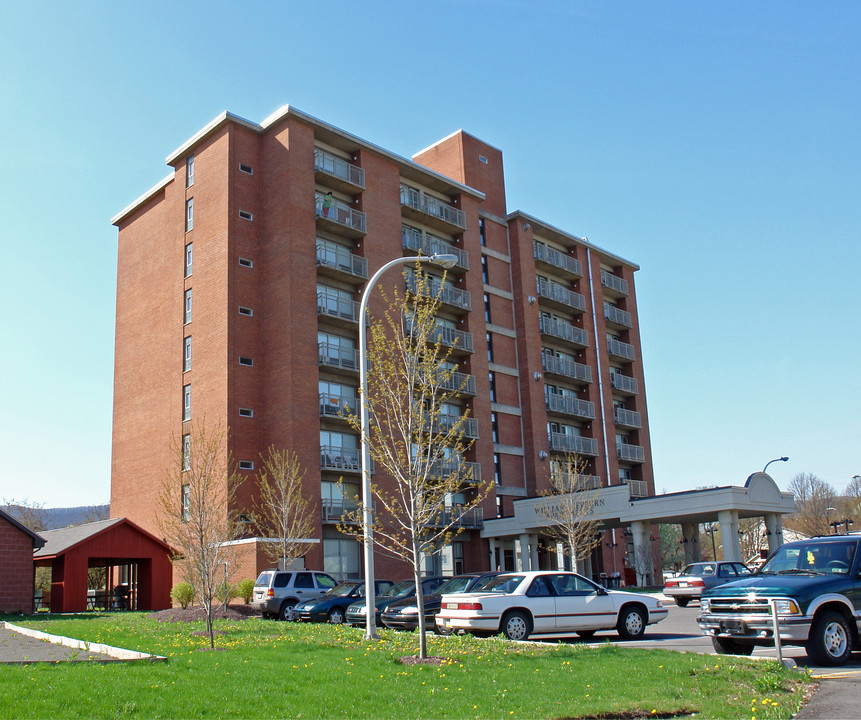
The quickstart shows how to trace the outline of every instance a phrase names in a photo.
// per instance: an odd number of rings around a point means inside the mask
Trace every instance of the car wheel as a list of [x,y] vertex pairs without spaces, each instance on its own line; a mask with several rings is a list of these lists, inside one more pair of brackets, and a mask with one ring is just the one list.
[[817,664],[830,666],[841,665],[847,662],[851,653],[851,630],[845,618],[840,613],[833,611],[826,611],[814,619],[806,646],[808,656]]
[[596,631],[594,630],[582,630],[575,633],[580,637],[584,639],[588,639],[593,637]]
[[720,654],[743,655],[748,656],[752,654],[754,648],[753,644],[742,643],[732,639],[713,636],[712,641],[716,653]]
[[675,604],[680,607],[685,607],[689,604],[690,600],[689,598],[675,598]]
[[508,640],[524,640],[528,637],[532,630],[531,623],[528,617],[522,611],[511,611],[504,616],[500,626],[500,630]]
[[618,633],[623,640],[637,640],[643,637],[646,626],[646,620],[644,611],[640,607],[634,606],[628,606],[623,608],[620,613],[616,628]]
[[451,628],[443,628],[438,625],[434,625],[433,629],[435,634],[439,636],[448,636],[452,635],[453,631]]
[[328,616],[328,622],[336,625],[344,623],[345,617],[345,612],[343,608],[339,607],[334,607],[329,611]]
[[278,619],[284,621],[292,621],[295,619],[294,614],[294,608],[297,601],[287,600],[281,606],[278,615]]

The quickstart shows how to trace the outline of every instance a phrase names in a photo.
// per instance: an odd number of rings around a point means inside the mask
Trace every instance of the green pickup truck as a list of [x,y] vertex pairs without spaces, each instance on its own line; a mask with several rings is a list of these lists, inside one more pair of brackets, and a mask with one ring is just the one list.
[[819,665],[840,665],[847,662],[853,649],[861,649],[861,555],[858,551],[861,535],[833,535],[792,542],[782,546],[749,578],[722,585],[704,592],[697,622],[703,634],[711,637],[716,653],[750,655],[756,645],[774,646],[773,606],[776,606],[779,636],[782,644],[805,646],[809,658]]

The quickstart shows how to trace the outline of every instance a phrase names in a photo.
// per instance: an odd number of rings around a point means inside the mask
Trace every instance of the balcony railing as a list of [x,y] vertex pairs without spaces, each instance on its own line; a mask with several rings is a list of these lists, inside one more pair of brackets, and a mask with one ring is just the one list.
[[537,278],[537,294],[541,297],[549,299],[567,307],[585,312],[586,306],[585,298],[582,294],[572,291],[557,283],[550,282],[543,278]]
[[549,437],[550,448],[555,451],[570,452],[586,455],[595,456],[598,454],[598,444],[596,439],[580,436],[567,434],[559,432],[550,432]]
[[367,260],[350,252],[346,248],[326,240],[318,239],[316,246],[317,267],[323,267],[332,268],[344,273],[360,278],[367,279]]
[[315,197],[315,207],[316,217],[323,222],[333,223],[339,227],[349,229],[351,233],[362,235],[366,233],[366,219],[365,214],[338,200],[331,198],[327,200],[324,195],[317,193]]
[[444,477],[456,472],[465,478],[470,475],[469,480],[463,480],[471,484],[477,484],[481,482],[481,467],[480,463],[470,462],[460,459],[453,458],[451,459],[438,461],[432,464],[430,468],[430,474],[440,477]]
[[401,185],[400,190],[401,205],[418,211],[433,218],[440,219],[446,223],[462,229],[466,229],[465,213],[459,209],[434,197],[425,194],[411,187]]
[[[329,499],[324,499],[321,501],[322,511],[322,521],[327,524],[343,522],[342,518],[347,513],[356,514],[360,507],[358,502],[343,499],[339,500]],[[376,512],[376,502],[371,502],[372,512]],[[356,524],[361,521],[360,518]]]
[[360,457],[360,450],[356,448],[347,448],[335,446],[329,446],[323,445],[321,448],[321,469],[355,472],[360,472],[361,468]]
[[467,271],[469,268],[468,253],[443,240],[424,233],[420,230],[407,226],[402,226],[402,242],[404,248],[429,255],[440,254],[454,254],[457,258],[456,266]]
[[435,527],[452,527],[459,528],[480,529],[483,525],[483,514],[480,508],[472,508],[465,510],[456,506],[442,510],[433,520],[432,523]]
[[648,486],[647,482],[640,480],[625,480],[620,484],[626,484],[629,488],[629,497],[648,497]]
[[553,412],[563,413],[583,418],[591,419],[595,419],[595,408],[594,403],[558,393],[549,391],[545,393],[546,409]]
[[635,353],[633,345],[618,340],[614,338],[607,338],[608,353],[613,356],[632,361],[635,359]]
[[568,492],[576,492],[599,489],[602,487],[600,476],[577,474],[573,474],[561,471],[558,475],[558,486]]
[[[478,422],[476,418],[471,417],[463,418],[463,422],[461,429],[464,437],[474,439],[479,438],[478,429]],[[438,418],[436,426],[439,432],[448,432],[462,418],[459,416],[440,414]]]
[[586,382],[592,382],[592,372],[590,367],[584,364],[550,355],[543,354],[542,357],[543,368],[545,372],[579,380]]
[[356,415],[358,408],[358,398],[354,395],[337,395],[329,393],[321,393],[319,396],[319,407],[320,415],[326,417],[333,417],[346,419],[347,417]]
[[635,428],[642,428],[640,412],[633,411],[623,408],[614,408],[614,419],[616,425]]
[[465,394],[476,395],[476,382],[474,376],[462,372],[454,371],[448,379],[442,381],[441,386],[442,389],[453,392],[458,391]]
[[317,309],[318,315],[324,315],[353,322],[358,322],[359,315],[360,303],[344,297],[334,290],[318,290],[317,297]]
[[321,172],[344,181],[360,188],[364,189],[365,185],[364,178],[365,174],[363,169],[327,152],[319,149],[315,149],[314,156],[314,164],[315,172]]
[[601,283],[602,287],[613,291],[619,294],[627,296],[629,293],[629,286],[627,281],[613,274],[606,271],[601,271]]
[[611,388],[620,392],[634,395],[638,394],[638,382],[635,378],[619,373],[610,373]]
[[604,310],[604,318],[610,323],[628,328],[632,328],[632,316],[630,312],[617,308],[611,305],[605,305]]
[[359,364],[358,350],[343,347],[325,342],[318,343],[318,344],[318,361],[320,365],[336,368],[350,370],[358,370]]
[[[454,287],[448,284],[444,284],[434,277],[428,277],[427,280],[426,290],[431,297],[438,297],[440,301],[447,304],[467,311],[471,311],[471,292]],[[411,292],[415,293],[417,289],[417,280],[413,274],[408,273],[406,277],[406,283],[407,287]]]
[[645,461],[645,452],[643,446],[634,445],[623,443],[617,443],[617,458],[623,461],[641,463]]
[[576,327],[565,321],[541,316],[539,319],[539,325],[541,333],[566,340],[584,347],[588,347],[588,335],[585,330]]
[[[434,327],[429,330],[427,337],[427,342],[432,343],[439,342],[450,347],[455,351],[462,351],[470,353],[474,351],[473,338],[472,333],[451,328],[440,323],[436,323]],[[405,329],[407,333],[412,333],[412,323],[409,317],[406,320],[406,325]]]
[[534,258],[549,265],[559,268],[578,276],[582,276],[582,262],[542,243],[536,241],[534,244]]

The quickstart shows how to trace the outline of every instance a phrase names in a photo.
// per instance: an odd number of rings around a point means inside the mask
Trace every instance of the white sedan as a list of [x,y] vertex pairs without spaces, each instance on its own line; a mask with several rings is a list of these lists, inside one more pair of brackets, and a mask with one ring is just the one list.
[[668,611],[659,600],[647,595],[605,589],[577,573],[550,571],[506,573],[493,579],[478,592],[443,595],[441,608],[436,617],[437,627],[444,633],[461,630],[481,635],[500,633],[513,640],[523,640],[532,634],[574,632],[583,637],[589,637],[599,630],[615,629],[624,640],[634,640],[642,637],[647,625],[656,623],[667,617]]

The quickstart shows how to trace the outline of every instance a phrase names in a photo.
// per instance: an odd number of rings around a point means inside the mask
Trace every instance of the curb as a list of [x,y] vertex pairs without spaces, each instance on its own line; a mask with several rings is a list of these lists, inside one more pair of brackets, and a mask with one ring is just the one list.
[[89,652],[103,654],[119,660],[130,661],[136,661],[167,662],[168,657],[119,648],[100,643],[92,643],[62,636],[55,635],[13,624],[8,622],[4,622],[5,628],[16,633],[55,644]]

